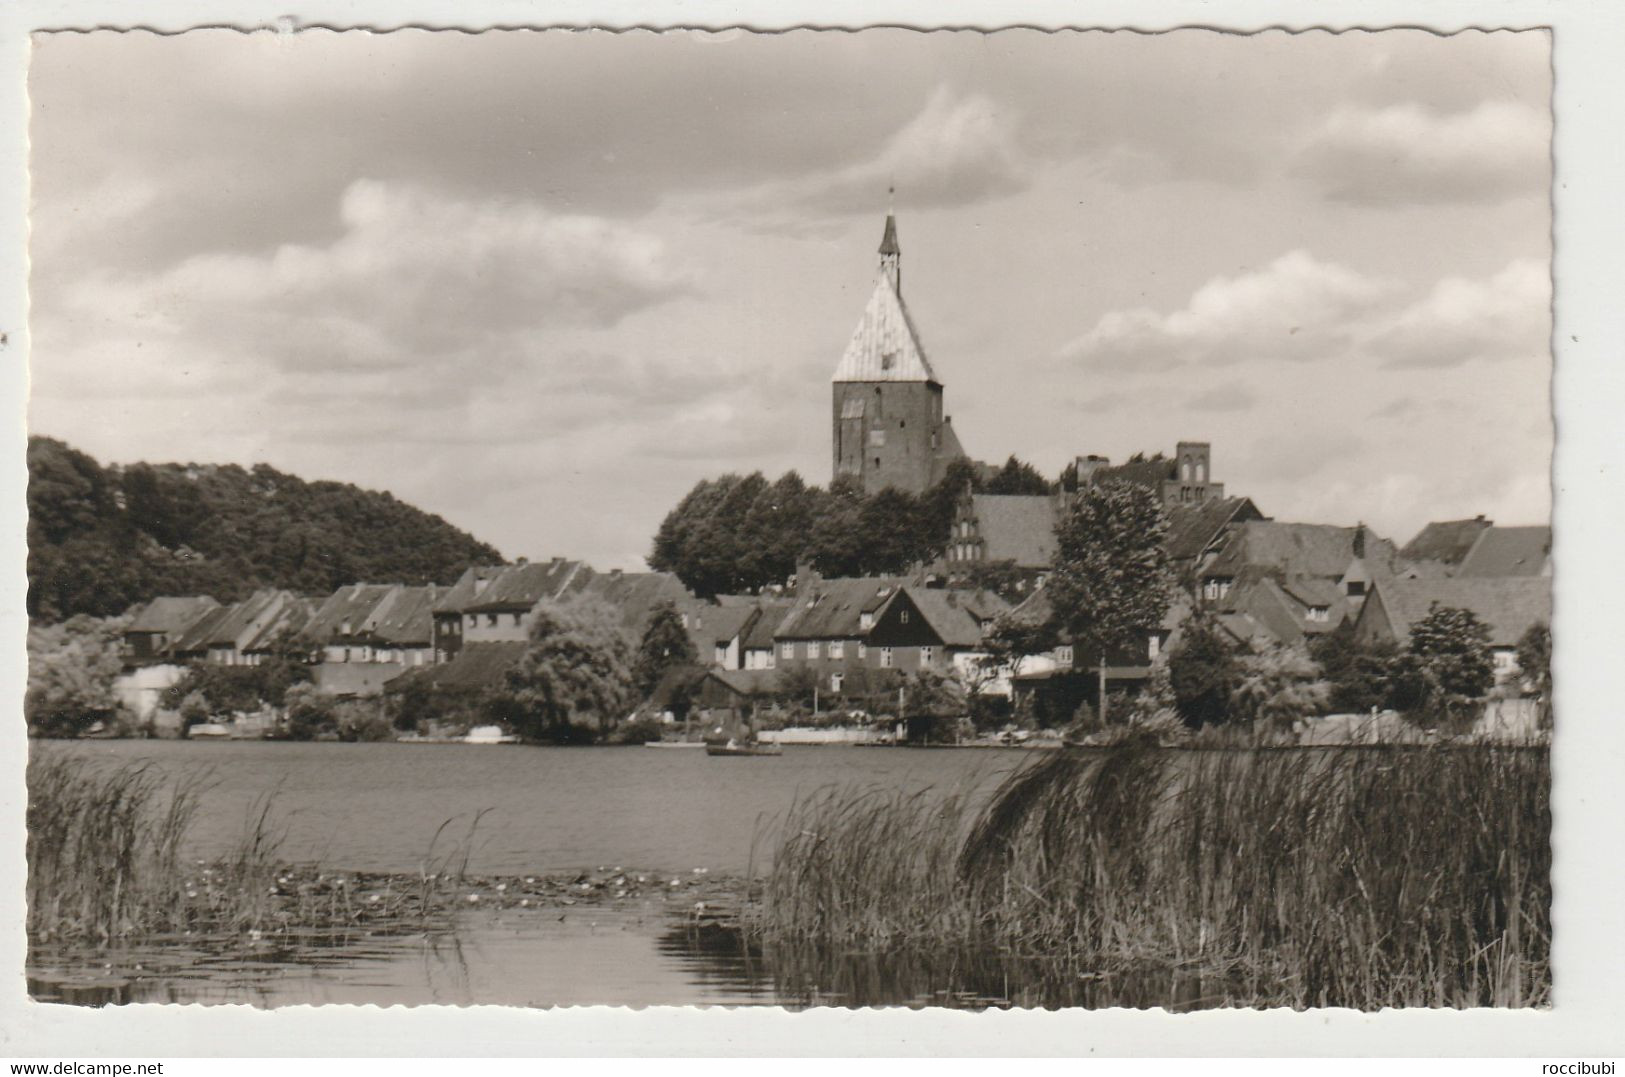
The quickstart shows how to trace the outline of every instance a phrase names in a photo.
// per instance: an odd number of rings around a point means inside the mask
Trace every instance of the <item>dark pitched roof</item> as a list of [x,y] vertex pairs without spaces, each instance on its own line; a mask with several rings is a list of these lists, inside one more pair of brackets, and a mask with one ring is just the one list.
[[530,644],[522,641],[507,642],[479,642],[465,644],[454,659],[447,663],[410,670],[388,681],[384,689],[389,692],[396,692],[415,682],[439,688],[477,689],[500,684],[507,671],[523,657]]
[[749,627],[742,642],[742,648],[760,650],[773,648],[775,635],[794,605],[792,599],[761,599],[760,604],[761,615]]
[[295,598],[290,592],[263,589],[253,593],[250,597],[229,607],[226,616],[215,624],[206,641],[208,645],[245,648],[259,636],[269,622],[281,612],[281,607]]
[[1546,526],[1526,526],[1522,527],[1491,527],[1482,531],[1454,574],[1458,577],[1514,577],[1543,575],[1548,567],[1551,544],[1551,528]]
[[1491,527],[1492,523],[1481,516],[1473,519],[1430,522],[1400,550],[1400,556],[1409,561],[1435,561],[1452,565],[1459,564],[1469,551],[1481,532]]
[[798,595],[792,608],[775,632],[775,637],[791,639],[856,639],[868,631],[861,626],[862,614],[877,612],[905,581],[900,577],[862,577],[819,580],[810,582],[805,595]]
[[543,599],[557,599],[579,587],[583,573],[592,573],[581,562],[556,558],[547,562],[505,566],[503,570],[487,578],[483,587],[475,586],[473,595],[460,607],[460,612],[515,611],[528,611]]
[[219,607],[219,603],[210,596],[189,596],[181,597],[161,596],[155,598],[140,609],[126,629],[126,633],[178,633],[195,624],[206,613]]
[[1177,505],[1168,511],[1169,525],[1165,545],[1169,557],[1174,560],[1194,560],[1200,557],[1230,523],[1251,520],[1261,520],[1263,516],[1248,497],[1230,497],[1210,500],[1197,505]]
[[1446,579],[1384,579],[1375,585],[1398,638],[1406,639],[1412,625],[1426,616],[1434,606],[1470,610],[1490,627],[1492,647],[1514,647],[1528,628],[1537,623],[1550,623],[1552,608],[1551,580],[1544,577],[1457,577]]
[[205,651],[218,626],[231,615],[233,606],[219,606],[205,612],[176,639],[170,643],[170,651],[177,653],[188,653]]
[[299,634],[317,608],[320,600],[290,595],[241,647],[244,652],[267,650],[283,635],[294,636]]
[[1010,609],[1010,605],[991,592],[954,590],[908,586],[902,590],[914,604],[944,646],[971,648],[981,643],[985,624]]
[[304,628],[305,636],[319,644],[339,636],[358,637],[364,634],[367,621],[377,607],[389,597],[395,585],[351,584],[340,588],[323,600]]
[[[1313,576],[1335,579],[1341,577],[1353,561],[1356,527],[1271,521],[1247,521],[1234,526],[1220,551],[1203,571],[1205,575],[1240,577],[1251,567],[1278,576]],[[1378,577],[1390,574],[1397,554],[1391,541],[1374,536],[1367,528],[1364,560],[1370,572]]]
[[705,605],[690,592],[674,574],[663,572],[626,573],[627,572],[596,573],[577,589],[577,593],[598,598],[619,609],[626,627],[634,636],[641,635],[657,605],[668,601],[674,603],[681,613],[688,614],[691,622],[693,613]]
[[704,642],[707,647],[733,640],[750,627],[752,619],[758,616],[759,610],[753,606],[726,606],[714,605],[699,607],[691,613],[691,633],[698,642]]
[[376,607],[369,618],[367,627],[370,634],[381,642],[400,645],[420,644],[426,646],[432,641],[432,610],[438,596],[445,589],[432,585],[420,586],[399,586],[393,589],[388,597]]
[[978,534],[983,542],[983,559],[987,561],[1012,561],[1022,568],[1046,568],[1053,563],[1056,553],[1055,527],[1059,512],[1058,499],[1048,496],[999,495],[974,494],[971,500]]
[[772,669],[758,670],[713,670],[707,672],[706,679],[715,679],[740,695],[767,694],[777,690],[777,671]]

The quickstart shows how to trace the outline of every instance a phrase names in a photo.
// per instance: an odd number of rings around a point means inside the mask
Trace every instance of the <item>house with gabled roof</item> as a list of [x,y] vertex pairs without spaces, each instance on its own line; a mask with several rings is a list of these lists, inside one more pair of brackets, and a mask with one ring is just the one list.
[[698,605],[691,612],[692,624],[688,629],[698,661],[703,664],[725,670],[741,670],[745,668],[745,654],[744,641],[752,626],[763,614],[759,605],[718,604]]
[[1372,580],[1395,575],[1400,560],[1391,541],[1373,535],[1362,524],[1351,527],[1262,520],[1242,522],[1232,526],[1198,570],[1201,602],[1222,610],[1232,588],[1268,577],[1280,582],[1294,579],[1332,581],[1357,604]]
[[1552,532],[1550,526],[1492,526],[1482,530],[1454,573],[1455,577],[1534,577],[1550,575]]
[[794,607],[793,598],[761,597],[758,603],[759,614],[743,632],[740,643],[743,665],[745,670],[771,670],[777,668],[777,645],[775,637],[779,628]]
[[869,668],[910,672],[929,669],[943,674],[962,667],[979,653],[986,631],[998,617],[1010,611],[1011,605],[992,591],[925,587],[907,584],[897,589],[875,615],[865,641]]
[[448,661],[466,644],[481,642],[523,642],[527,639],[535,608],[541,601],[558,600],[581,589],[592,575],[592,570],[582,562],[558,558],[546,562],[471,567],[444,593],[435,600],[432,611],[434,650],[438,661]]
[[591,574],[578,589],[581,595],[603,601],[621,612],[624,630],[635,641],[641,637],[658,606],[669,602],[676,608],[684,628],[692,633],[695,629],[699,612],[713,607],[698,598],[672,573],[660,571],[628,572],[617,570]]
[[799,571],[794,602],[774,633],[777,670],[807,668],[826,681],[832,675],[839,674],[843,679],[869,666],[868,636],[880,611],[907,581],[902,577],[821,578],[816,572]]
[[125,664],[134,665],[171,660],[171,645],[181,639],[189,628],[196,624],[207,614],[220,608],[220,604],[211,596],[159,596],[138,608],[123,633]]
[[320,651],[321,661],[337,663],[375,661],[369,621],[374,612],[399,585],[358,583],[341,587],[323,600],[306,624],[303,633],[310,646]]
[[1519,674],[1516,651],[1523,634],[1536,624],[1550,625],[1552,612],[1551,579],[1540,576],[1482,576],[1438,579],[1391,578],[1377,581],[1354,623],[1354,639],[1363,644],[1390,643],[1403,648],[1408,644],[1412,627],[1436,608],[1467,609],[1489,628],[1489,643],[1498,682],[1508,681]]
[[301,626],[310,609],[300,597],[286,590],[261,589],[242,601],[210,610],[185,630],[171,646],[171,653],[178,660],[203,660],[230,665],[257,664],[278,645],[284,629],[291,635]]
[[1418,576],[1438,577],[1452,575],[1484,531],[1494,524],[1481,514],[1471,519],[1430,522],[1399,550],[1399,554],[1408,571]]

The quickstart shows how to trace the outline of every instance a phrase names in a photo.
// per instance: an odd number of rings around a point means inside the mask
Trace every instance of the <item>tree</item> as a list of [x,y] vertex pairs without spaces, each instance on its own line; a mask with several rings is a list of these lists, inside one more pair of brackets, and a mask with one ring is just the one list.
[[633,667],[633,681],[637,691],[646,698],[668,670],[677,666],[694,664],[697,660],[695,648],[674,602],[666,601],[655,606],[638,647]]
[[38,735],[71,737],[81,734],[99,722],[108,723],[123,717],[123,709],[113,686],[122,668],[120,649],[125,618],[101,619],[79,616],[57,625],[33,625],[28,632],[28,682],[23,709],[29,728]]
[[1390,641],[1364,643],[1355,639],[1350,621],[1346,621],[1332,632],[1309,639],[1309,655],[1318,663],[1329,686],[1328,705],[1336,711],[1348,713],[1364,713],[1379,707],[1392,707],[1397,705],[1404,664],[1399,662],[1400,652]]
[[1411,627],[1409,649],[1424,684],[1422,706],[1440,717],[1459,719],[1488,692],[1494,681],[1494,668],[1489,646],[1489,628],[1472,611],[1435,604],[1426,615]]
[[1169,606],[1171,585],[1164,544],[1168,521],[1157,495],[1144,485],[1111,481],[1081,491],[1056,526],[1057,556],[1046,590],[1059,627],[1069,635],[1074,646],[1099,655],[1099,697],[1101,722],[1107,722],[1105,673],[1108,654],[1136,643],[1137,637],[1159,625]]
[[295,740],[314,740],[323,733],[335,732],[337,727],[335,700],[312,684],[295,685],[285,695],[285,713],[289,738]]
[[1551,656],[1552,652],[1550,628],[1546,623],[1540,622],[1530,626],[1519,640],[1516,654],[1522,680],[1532,695],[1541,699],[1548,698],[1551,688]]
[[1323,711],[1331,695],[1330,685],[1322,678],[1320,668],[1304,647],[1261,642],[1239,660],[1238,675],[1231,690],[1230,713],[1233,718],[1280,728],[1289,727],[1294,721]]
[[108,467],[56,440],[36,437],[29,440],[29,613],[49,622],[79,614],[110,615],[161,594],[207,594],[232,602],[261,587],[281,587],[305,593],[325,593],[357,579],[389,579],[411,584],[450,583],[471,563],[501,561],[500,553],[436,517],[399,502],[390,495],[335,482],[308,482],[263,465],[250,469],[233,466],[150,464]]
[[1234,648],[1221,634],[1217,625],[1208,614],[1199,612],[1186,623],[1181,642],[1168,659],[1170,683],[1178,712],[1187,725],[1194,727],[1227,722],[1230,714],[1230,701],[1240,677],[1240,669]]
[[987,481],[985,492],[991,494],[1041,496],[1052,493],[1052,486],[1036,468],[1011,455],[1001,469]]
[[520,661],[506,673],[503,688],[490,698],[486,712],[528,738],[563,742],[590,738],[593,730],[607,731],[635,704],[631,647],[622,629],[619,612],[602,602],[588,598],[558,603],[545,603],[538,607],[530,631],[530,645]]

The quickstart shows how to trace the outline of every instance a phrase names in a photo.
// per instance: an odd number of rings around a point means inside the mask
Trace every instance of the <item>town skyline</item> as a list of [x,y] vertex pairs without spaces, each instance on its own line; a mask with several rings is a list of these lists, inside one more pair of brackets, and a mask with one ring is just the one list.
[[[638,566],[662,516],[697,479],[752,470],[830,481],[829,382],[872,284],[889,186],[895,185],[904,293],[968,455],[995,464],[1014,453],[1053,477],[1076,455],[1170,452],[1179,439],[1213,443],[1213,476],[1278,519],[1368,525],[1401,543],[1429,520],[1483,514],[1508,525],[1549,519],[1549,41],[1543,34],[1389,34],[1356,47],[1334,35],[929,35],[885,31],[861,36],[645,35],[614,40],[626,79],[601,80],[561,118],[546,103],[601,59],[604,37],[520,35],[486,39],[325,36],[160,39],[43,38],[32,73],[36,175],[32,427],[105,459],[254,464],[388,490],[520,558],[579,557],[605,568]],[[886,80],[840,79],[885,67]]]

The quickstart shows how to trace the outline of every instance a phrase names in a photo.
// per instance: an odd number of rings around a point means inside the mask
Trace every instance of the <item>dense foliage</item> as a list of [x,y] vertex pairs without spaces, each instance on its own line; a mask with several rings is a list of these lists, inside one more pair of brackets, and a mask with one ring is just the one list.
[[396,500],[393,496],[337,482],[308,482],[261,464],[249,469],[233,465],[138,464],[106,467],[54,438],[32,437],[28,447],[29,614],[52,622],[78,614],[111,615],[159,595],[208,594],[228,603],[266,586],[319,595],[361,579],[398,581],[409,584],[450,583],[470,563],[501,561],[499,552],[440,519]]
[[518,664],[507,672],[504,685],[488,698],[488,715],[530,740],[548,740],[561,743],[590,740],[611,731],[637,702],[632,673],[633,655],[617,610],[595,599],[579,599],[564,603],[545,603],[537,609],[530,631],[530,647]]
[[1521,677],[1531,694],[1538,698],[1547,698],[1551,689],[1551,672],[1552,640],[1549,626],[1542,622],[1530,626],[1519,640],[1516,653]]
[[691,665],[698,660],[693,642],[684,626],[682,618],[674,603],[667,601],[655,606],[639,643],[633,666],[633,682],[640,694],[646,697],[672,667]]
[[760,472],[701,480],[666,516],[656,534],[649,560],[651,568],[673,572],[700,596],[754,591],[786,582],[804,559],[825,576],[843,577],[902,573],[912,564],[937,557],[947,540],[956,503],[967,489],[975,492],[1048,493],[1051,487],[1034,469],[1013,457],[985,483],[980,468],[965,459],[952,462],[942,480],[920,497],[892,488],[866,495],[856,478],[842,476],[825,488],[807,484],[794,470],[771,482]]
[[76,736],[100,722],[106,724],[125,717],[113,687],[121,668],[120,647],[125,619],[118,618],[100,619],[80,615],[58,624],[31,624],[27,643],[29,666],[24,712],[29,728],[38,736]]
[[1179,715],[1192,728],[1228,721],[1230,698],[1241,678],[1239,658],[1232,644],[1224,637],[1211,617],[1198,613],[1186,624],[1181,644],[1171,654],[1168,660],[1170,683]]

